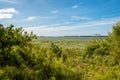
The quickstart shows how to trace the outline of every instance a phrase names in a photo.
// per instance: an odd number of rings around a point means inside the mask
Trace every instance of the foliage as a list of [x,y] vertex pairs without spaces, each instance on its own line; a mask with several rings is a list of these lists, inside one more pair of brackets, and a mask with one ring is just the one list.
[[[21,29],[23,28],[16,28],[12,25],[5,27],[2,25],[0,25],[0,80],[119,80],[120,78],[120,43],[119,45],[120,39],[120,23],[117,23],[113,28],[113,32],[110,33],[108,38],[104,39],[99,39],[88,41],[84,41],[78,40],[74,41],[64,40],[59,41],[55,40],[40,40],[41,43],[38,44],[33,41],[40,41],[38,40],[33,40],[35,39],[35,35],[33,33],[29,34],[26,32]],[[47,43],[47,45],[48,46],[41,45],[42,42]],[[74,49],[75,44],[81,44],[81,45],[77,45],[76,49],[75,47]],[[65,47],[66,45],[72,47]],[[84,44],[81,43],[87,42]],[[84,48],[81,48],[82,45]],[[50,43],[52,44],[48,44],[48,43]]]

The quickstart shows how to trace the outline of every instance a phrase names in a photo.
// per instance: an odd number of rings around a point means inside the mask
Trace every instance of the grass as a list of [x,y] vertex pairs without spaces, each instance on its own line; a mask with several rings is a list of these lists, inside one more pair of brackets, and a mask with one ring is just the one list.
[[53,43],[59,46],[60,47],[68,49],[84,49],[87,45],[92,44],[90,43],[94,40],[57,40],[43,39],[35,39],[37,40],[33,40],[32,43],[35,44],[47,47],[49,47],[51,43]]

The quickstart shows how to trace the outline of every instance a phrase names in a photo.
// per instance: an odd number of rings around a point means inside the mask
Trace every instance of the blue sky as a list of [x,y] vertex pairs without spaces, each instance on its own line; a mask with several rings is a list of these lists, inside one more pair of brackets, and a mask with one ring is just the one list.
[[71,36],[90,35],[96,35],[94,34],[106,35],[112,30],[112,26],[115,25],[116,22],[120,21],[120,0],[0,0],[0,23],[6,25],[4,26],[8,26],[10,24],[14,24],[16,28],[17,27],[23,27],[24,30],[29,32],[32,31],[39,36]]

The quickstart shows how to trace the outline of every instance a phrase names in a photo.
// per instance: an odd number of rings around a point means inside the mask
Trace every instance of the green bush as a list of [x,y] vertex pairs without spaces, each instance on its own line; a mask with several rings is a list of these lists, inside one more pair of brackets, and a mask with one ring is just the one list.
[[[101,80],[99,79],[105,80],[109,79],[110,80],[119,80],[120,78],[120,28],[120,23],[118,23],[113,27],[113,31],[110,34],[106,39],[100,39],[89,41],[90,45],[83,49],[69,48],[59,47],[56,41],[55,40],[49,41],[45,40],[44,42],[46,43],[50,42],[51,44],[48,46],[44,46],[37,44],[32,43],[32,40],[35,39],[35,35],[33,33],[29,34],[28,33],[23,31],[22,28],[16,28],[12,25],[5,27],[2,25],[0,25],[0,80],[94,80]],[[65,41],[65,45],[66,45],[73,44],[70,42],[74,42],[75,41]],[[76,43],[78,44],[79,42],[78,40]]]

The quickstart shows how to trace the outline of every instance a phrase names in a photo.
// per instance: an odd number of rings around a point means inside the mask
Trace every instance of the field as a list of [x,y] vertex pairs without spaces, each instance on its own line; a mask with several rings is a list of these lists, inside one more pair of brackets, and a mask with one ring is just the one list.
[[42,46],[49,47],[51,43],[53,43],[58,46],[63,48],[70,49],[84,49],[87,45],[91,44],[92,41],[93,43],[93,40],[99,40],[97,39],[101,40],[99,39],[105,39],[106,37],[107,36],[102,37],[98,36],[100,37],[95,36],[89,37],[91,36],[86,36],[82,37],[40,37],[37,39],[32,41],[33,44],[41,45]]
[[70,49],[83,49],[87,46],[85,45],[91,44],[89,43],[93,41],[91,40],[56,40],[42,39],[36,39],[38,40],[33,40],[33,42],[31,43],[35,44],[47,47],[49,47],[51,43],[53,43],[59,46],[60,47]]

